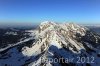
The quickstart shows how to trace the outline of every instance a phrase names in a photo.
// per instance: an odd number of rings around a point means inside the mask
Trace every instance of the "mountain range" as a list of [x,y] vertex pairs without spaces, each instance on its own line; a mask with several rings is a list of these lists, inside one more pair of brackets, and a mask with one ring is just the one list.
[[[73,23],[58,23],[47,21],[43,22],[35,29],[33,30],[25,30],[23,34],[22,32],[21,34],[23,35],[24,34],[24,37],[20,37],[22,38],[21,39],[17,41],[12,44],[6,45],[8,46],[2,47],[0,49],[0,66],[100,66],[100,34],[99,36],[96,32],[92,31],[88,28],[81,25],[80,25]],[[16,33],[12,32],[8,32],[5,34],[10,35],[8,34],[16,35]],[[27,36],[26,39],[25,36],[26,36]]]

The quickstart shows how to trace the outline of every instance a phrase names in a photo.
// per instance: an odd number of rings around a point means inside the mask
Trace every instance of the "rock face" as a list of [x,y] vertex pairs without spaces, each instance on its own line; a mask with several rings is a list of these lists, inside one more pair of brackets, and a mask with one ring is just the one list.
[[[19,44],[1,52],[0,53],[0,65],[2,66],[6,65],[13,66],[46,66],[96,66],[94,65],[99,66],[100,64],[100,45],[100,36],[97,34],[89,30],[88,28],[72,23],[59,24],[52,22],[46,21],[42,23],[41,23],[37,29],[33,31],[31,31],[33,36],[31,37],[32,38],[27,40],[29,41],[23,42],[23,41]],[[17,64],[14,64],[15,63]]]

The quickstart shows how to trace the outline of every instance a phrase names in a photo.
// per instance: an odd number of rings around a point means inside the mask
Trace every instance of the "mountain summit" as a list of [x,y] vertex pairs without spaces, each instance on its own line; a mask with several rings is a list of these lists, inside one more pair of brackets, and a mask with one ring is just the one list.
[[100,50],[99,52],[100,46],[100,36],[94,32],[85,27],[78,25],[74,23],[68,23],[62,24],[46,21],[42,23],[41,23],[37,29],[29,31],[27,32],[31,32],[31,36],[30,38],[26,38],[27,41],[20,41],[18,45],[10,47],[10,48],[5,50],[1,52],[0,53],[0,66],[8,65],[9,66],[42,66],[96,66],[94,65],[99,66],[100,64]]

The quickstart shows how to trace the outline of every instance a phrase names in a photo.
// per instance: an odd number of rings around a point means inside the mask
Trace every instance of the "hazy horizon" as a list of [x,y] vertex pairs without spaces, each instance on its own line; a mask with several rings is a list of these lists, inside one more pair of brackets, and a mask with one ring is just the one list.
[[[26,23],[22,22],[2,22],[4,23],[0,23],[0,28],[4,28],[13,27],[34,27],[39,26],[42,22],[37,23],[33,22],[35,23],[31,22],[24,22]],[[82,23],[84,24],[80,23],[76,23],[77,24],[85,26],[99,26],[100,28],[100,23],[96,24],[98,23],[91,23],[93,24],[86,23],[88,24]],[[63,23],[74,23],[74,22],[61,22]],[[58,23],[58,22],[56,22],[54,23]],[[61,23],[60,21],[59,24],[60,23]],[[43,22],[44,22],[44,21],[43,20]],[[54,21],[53,20],[53,22],[54,22]]]

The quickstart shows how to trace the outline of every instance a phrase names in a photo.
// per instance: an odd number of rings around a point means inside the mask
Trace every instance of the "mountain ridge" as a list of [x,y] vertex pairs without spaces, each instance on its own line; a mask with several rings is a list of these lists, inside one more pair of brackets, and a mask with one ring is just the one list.
[[[57,66],[87,66],[87,65],[91,66],[95,66],[95,64],[98,66],[99,66],[100,57],[99,56],[100,50],[99,52],[100,46],[100,36],[95,33],[91,31],[87,28],[76,24],[74,23],[69,23],[61,24],[48,21],[44,21],[46,22],[41,23],[37,29],[33,31],[31,29],[30,33],[31,31],[31,36],[33,37],[34,41],[30,46],[26,46],[29,44],[25,43],[27,44],[25,45],[23,41],[19,46],[16,46],[7,51],[5,56],[2,53],[0,57],[0,58],[3,57],[8,56],[7,54],[12,55],[9,59],[9,57],[5,59],[1,59],[0,62],[2,63],[0,63],[1,65],[5,64],[9,65],[18,66],[11,63],[10,62],[6,63],[3,61],[6,61],[10,59],[13,60],[14,59],[11,59],[13,57],[13,53],[16,54],[16,58],[17,56],[16,62],[21,64],[19,64],[19,66],[23,65],[34,66],[54,66],[52,65]],[[86,61],[83,63],[82,62],[80,63],[75,62],[77,61],[77,57],[85,57],[83,58],[87,59],[87,57],[92,58],[90,57],[96,58],[92,61],[95,63],[86,63],[88,62]],[[59,60],[61,57],[64,61],[64,64],[61,59],[60,62],[56,63],[52,62],[50,62],[50,60],[47,61],[47,59],[49,59],[55,60],[55,58]],[[65,60],[68,58],[74,58],[74,61],[66,63],[65,64]],[[17,59],[22,59],[21,60],[23,61],[18,61]],[[15,49],[15,51],[11,50],[14,49]],[[14,52],[12,53],[10,54],[10,52]],[[22,46],[22,47],[20,46],[21,44]],[[20,49],[17,48],[20,47]],[[20,51],[20,52],[18,51],[19,49]],[[21,57],[20,55],[21,53]]]

